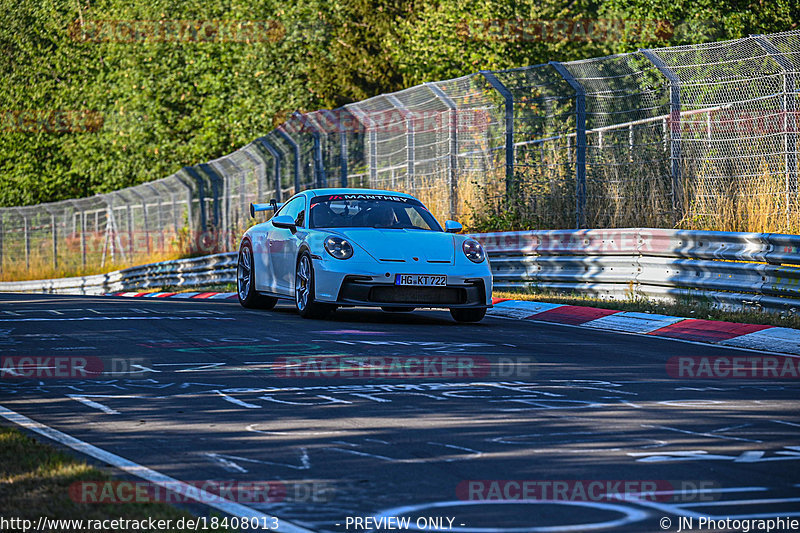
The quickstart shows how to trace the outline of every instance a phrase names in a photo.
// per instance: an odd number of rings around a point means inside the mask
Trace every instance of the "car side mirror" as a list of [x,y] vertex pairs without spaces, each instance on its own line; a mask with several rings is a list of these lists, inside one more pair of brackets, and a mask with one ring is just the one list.
[[296,226],[294,220],[288,215],[280,215],[272,218],[271,221],[272,225],[277,228],[288,229],[292,231],[296,231]]
[[451,220],[447,220],[445,223],[445,233],[460,233],[463,229],[463,225],[458,222]]

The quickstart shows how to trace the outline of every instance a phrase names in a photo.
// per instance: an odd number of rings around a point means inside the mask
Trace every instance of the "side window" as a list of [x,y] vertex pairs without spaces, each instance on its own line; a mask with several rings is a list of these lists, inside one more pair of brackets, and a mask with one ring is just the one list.
[[290,216],[298,226],[303,226],[305,217],[305,198],[301,196],[293,199],[281,208],[276,215],[283,215]]

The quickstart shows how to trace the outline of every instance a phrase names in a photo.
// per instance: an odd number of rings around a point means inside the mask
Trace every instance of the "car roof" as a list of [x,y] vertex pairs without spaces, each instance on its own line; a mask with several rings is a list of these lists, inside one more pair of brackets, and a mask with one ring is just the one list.
[[352,188],[316,188],[303,191],[299,194],[304,194],[310,197],[334,194],[370,194],[383,195],[400,196],[415,199],[415,197],[409,194],[395,191],[374,189]]

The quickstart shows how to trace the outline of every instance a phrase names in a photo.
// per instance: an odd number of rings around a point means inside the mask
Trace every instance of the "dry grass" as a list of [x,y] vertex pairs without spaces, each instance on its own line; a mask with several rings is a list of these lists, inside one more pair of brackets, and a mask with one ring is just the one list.
[[145,520],[151,517],[157,520],[192,518],[191,514],[164,503],[135,503],[99,504],[79,503],[70,498],[69,488],[72,483],[83,481],[108,481],[114,479],[110,474],[40,442],[14,428],[0,427],[0,501],[5,512],[4,518],[18,518],[36,521],[41,515],[58,519],[96,519],[119,518],[134,520]]
[[741,180],[723,180],[698,176],[693,186],[688,188],[688,212],[678,225],[683,229],[748,232],[800,234],[800,204],[796,195],[786,196],[787,183],[785,174],[772,174],[764,161],[759,175],[751,179],[750,183],[746,184]]

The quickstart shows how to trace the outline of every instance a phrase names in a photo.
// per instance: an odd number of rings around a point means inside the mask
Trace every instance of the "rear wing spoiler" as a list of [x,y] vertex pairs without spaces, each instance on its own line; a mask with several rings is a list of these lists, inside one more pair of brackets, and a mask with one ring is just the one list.
[[250,214],[251,218],[255,218],[256,212],[267,211],[277,211],[284,203],[278,203],[274,198],[267,204],[251,203],[250,206]]

